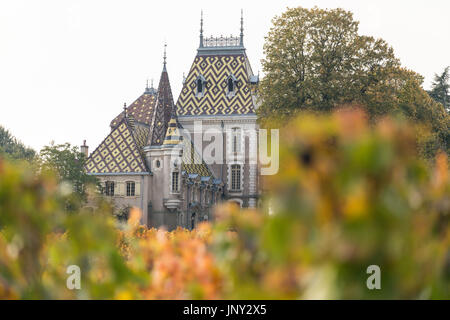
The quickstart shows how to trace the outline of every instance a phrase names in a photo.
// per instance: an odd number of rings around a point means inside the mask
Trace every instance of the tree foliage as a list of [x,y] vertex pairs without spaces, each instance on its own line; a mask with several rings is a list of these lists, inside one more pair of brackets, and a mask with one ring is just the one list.
[[442,104],[447,112],[449,113],[450,111],[450,67],[447,67],[440,75],[436,74],[435,75],[431,90],[429,92],[430,96],[437,102]]
[[87,160],[84,154],[80,152],[78,148],[67,143],[65,144],[46,146],[40,151],[40,164],[41,170],[47,171],[48,170],[56,172],[58,177],[61,182],[65,182],[69,188],[73,188],[74,195],[84,199],[86,198],[86,189],[89,184],[97,184],[97,179],[94,177],[87,174],[85,168],[86,160]]
[[[94,213],[81,208],[77,215],[67,215],[59,199],[65,196],[58,180],[44,171],[38,174],[25,167],[0,159],[0,298],[59,299],[286,299],[336,298],[341,299],[419,299],[450,298],[450,247],[449,206],[450,182],[447,156],[441,152],[432,167],[416,155],[416,127],[406,122],[383,120],[370,127],[362,112],[340,112],[331,116],[303,116],[287,125],[281,135],[280,172],[265,181],[266,194],[262,210],[241,210],[231,203],[217,208],[215,225],[203,224],[193,231],[180,229],[170,232],[146,228],[139,225],[140,211],[131,208],[127,224],[121,224],[113,217],[109,203],[100,200]],[[381,290],[370,290],[366,287],[367,269],[371,264],[381,267]],[[67,269],[72,264],[81,268],[81,290],[70,290],[66,287]]]
[[30,161],[34,159],[36,155],[36,153],[33,149],[26,147],[23,143],[19,141],[13,136],[12,136],[10,132],[1,126],[0,127],[0,155],[16,160],[25,160]]
[[[416,155],[415,128],[406,122],[396,122],[386,119],[370,127],[363,112],[342,111],[332,116],[303,115],[286,126],[280,137],[280,169],[278,174],[265,178],[266,215],[250,210],[243,212],[230,208],[221,209],[220,215],[226,216],[219,225],[225,230],[235,230],[235,236],[218,240],[216,245],[223,250],[219,260],[231,273],[230,291],[233,297],[309,299],[396,299],[441,298],[450,296],[450,237],[448,196],[450,192],[448,159],[442,152],[437,158],[435,166],[431,168]],[[371,264],[381,267],[381,290],[370,290],[366,287],[367,269]]]
[[266,39],[264,47],[265,58],[261,61],[266,76],[262,79],[259,91],[261,104],[258,110],[259,116],[263,123],[270,126],[274,117],[284,122],[301,111],[320,112],[328,112],[343,105],[354,104],[364,107],[372,122],[387,114],[403,117],[428,126],[431,133],[426,137],[428,157],[435,155],[438,149],[449,152],[449,131],[450,119],[441,106],[433,101],[421,87],[423,78],[415,72],[402,68],[399,60],[395,57],[393,49],[382,39],[359,35],[358,30],[358,22],[353,19],[352,13],[341,9],[325,10],[317,8],[309,9],[299,7],[289,9],[280,16],[274,18],[272,27]]

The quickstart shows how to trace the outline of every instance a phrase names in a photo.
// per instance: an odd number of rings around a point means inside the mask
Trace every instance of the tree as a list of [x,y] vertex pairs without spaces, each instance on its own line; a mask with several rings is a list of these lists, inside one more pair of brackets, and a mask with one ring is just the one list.
[[[317,8],[309,9],[299,7],[290,9],[273,19],[273,25],[266,39],[264,47],[265,57],[262,61],[265,76],[261,83],[260,92],[261,104],[258,110],[260,119],[276,119],[283,121],[302,111],[327,112],[345,105],[358,105],[365,109],[369,118],[373,122],[388,114],[404,117],[424,124],[430,128],[431,134],[427,135],[431,140],[429,151],[433,156],[439,148],[449,152],[449,118],[442,107],[431,99],[422,87],[423,78],[419,74],[401,67],[400,62],[395,56],[392,48],[383,40],[358,34],[358,22],[353,19],[352,13],[341,9],[325,10]],[[270,121],[266,121],[265,125],[270,125]]]
[[14,136],[12,136],[10,132],[1,126],[0,127],[0,154],[11,159],[17,160],[21,159],[30,161],[34,159],[36,154],[34,150],[25,146],[22,142],[18,141]]
[[41,170],[50,170],[55,171],[60,181],[69,183],[70,184],[75,195],[83,199],[86,199],[86,188],[88,184],[97,184],[97,179],[94,177],[87,174],[85,168],[86,158],[84,154],[79,151],[77,147],[73,146],[66,142],[65,144],[46,146],[40,151],[41,165]]
[[432,89],[428,92],[435,101],[441,103],[445,109],[449,114],[450,110],[450,81],[449,83],[450,77],[450,66],[444,70],[441,75],[435,74],[434,80],[432,84]]
[[310,109],[324,111],[329,111],[337,105],[356,100],[360,100],[369,93],[371,88],[386,79],[390,72],[400,67],[399,61],[395,57],[392,49],[382,40],[358,35],[358,22],[353,20],[353,14],[342,9],[324,10],[316,8],[306,9],[300,8],[289,9],[279,17],[275,17],[272,28],[266,38],[264,49],[265,57],[262,62],[266,75],[263,80],[261,93],[263,103],[260,113],[277,111],[282,115],[289,115],[298,110]]

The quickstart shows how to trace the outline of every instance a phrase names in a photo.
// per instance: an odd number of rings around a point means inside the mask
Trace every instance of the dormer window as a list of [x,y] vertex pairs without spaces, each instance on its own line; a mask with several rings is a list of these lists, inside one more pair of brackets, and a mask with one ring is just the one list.
[[233,92],[234,90],[234,83],[232,79],[230,77],[228,80],[228,92]]
[[199,75],[196,80],[196,95],[197,97],[201,97],[204,95],[206,83],[206,79],[201,75]]
[[227,79],[227,95],[228,97],[232,97],[235,95],[237,83],[238,82],[236,78],[236,77],[232,74],[231,73]]

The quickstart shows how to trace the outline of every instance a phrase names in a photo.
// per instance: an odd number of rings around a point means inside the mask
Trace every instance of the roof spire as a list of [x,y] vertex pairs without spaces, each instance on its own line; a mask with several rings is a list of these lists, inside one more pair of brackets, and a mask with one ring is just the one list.
[[124,104],[124,108],[123,106],[124,112],[125,119],[127,116],[127,106],[125,102]]
[[201,14],[200,29],[200,47],[203,47],[203,10],[201,10]]
[[240,45],[243,46],[243,35],[244,37],[243,30],[244,30],[243,27],[243,9],[241,9],[241,17],[240,26],[241,24],[240,33]]
[[164,48],[163,63],[163,72],[166,71],[166,53],[167,43],[164,43]]

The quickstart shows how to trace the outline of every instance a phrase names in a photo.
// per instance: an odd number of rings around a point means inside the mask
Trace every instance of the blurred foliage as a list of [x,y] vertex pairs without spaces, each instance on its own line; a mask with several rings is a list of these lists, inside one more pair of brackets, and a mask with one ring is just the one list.
[[[140,211],[132,207],[126,224],[114,218],[110,204],[98,197],[95,211],[80,208],[77,214],[67,215],[60,198],[65,196],[58,179],[45,170],[38,174],[29,169],[0,159],[0,299],[214,299],[219,298],[256,299],[313,299],[317,298],[356,299],[421,299],[450,298],[450,230],[449,226],[450,194],[448,159],[444,153],[438,155],[433,166],[423,161],[416,155],[416,128],[407,123],[385,119],[370,127],[363,112],[343,110],[331,116],[304,115],[293,121],[281,132],[279,174],[264,178],[264,206],[259,210],[241,210],[233,204],[226,204],[216,208],[216,221],[213,225],[202,224],[192,231],[180,229],[170,232],[140,226]],[[66,287],[67,269],[71,264],[81,267],[81,290],[70,290]],[[366,268],[377,264],[381,269],[381,290],[368,290]]]
[[441,149],[450,155],[450,117],[441,104],[433,100],[422,87],[423,77],[416,73],[402,67],[391,46],[381,39],[360,35],[358,28],[359,22],[355,20],[351,12],[341,9],[297,8],[288,8],[284,13],[272,19],[273,24],[264,44],[264,58],[262,62],[265,75],[261,82],[259,90],[261,105],[257,110],[261,123],[265,126],[274,127],[274,119],[283,122],[288,121],[302,111],[317,112],[329,112],[335,110],[344,104],[356,104],[364,108],[372,123],[387,115],[405,118],[411,121],[428,127],[429,132],[419,145],[422,155],[432,159]]
[[[47,171],[37,174],[29,168],[13,164],[0,158],[0,299],[113,299],[174,298],[219,298],[220,276],[218,270],[213,263],[212,253],[207,250],[207,239],[210,234],[209,226],[205,225],[194,231],[178,230],[171,232],[160,230],[149,230],[139,225],[140,211],[132,208],[127,224],[118,224],[112,213],[112,207],[105,201],[98,197],[95,212],[80,208],[77,214],[66,215],[64,203],[60,199],[66,197],[66,192],[57,178]],[[67,268],[73,264],[81,268],[81,290],[69,290],[66,285]]]
[[[391,299],[450,298],[450,215],[450,182],[447,156],[442,153],[437,157],[435,166],[431,168],[416,156],[415,128],[404,122],[396,122],[386,119],[371,127],[363,112],[344,110],[332,116],[320,117],[303,115],[281,131],[280,144],[280,170],[277,175],[266,177],[264,184],[266,198],[265,213],[227,208],[221,208],[218,215],[226,217],[218,225],[223,234],[228,230],[235,230],[234,237],[219,237],[216,244],[221,250],[220,261],[231,276],[228,291],[233,298],[310,298],[365,299],[384,298]],[[382,290],[368,290],[366,286],[366,267],[377,264],[381,269]]]
[[8,158],[12,160],[25,160],[30,161],[34,159],[36,155],[36,153],[33,149],[26,147],[23,143],[19,141],[13,136],[12,136],[10,132],[1,126],[0,127],[0,156]]

